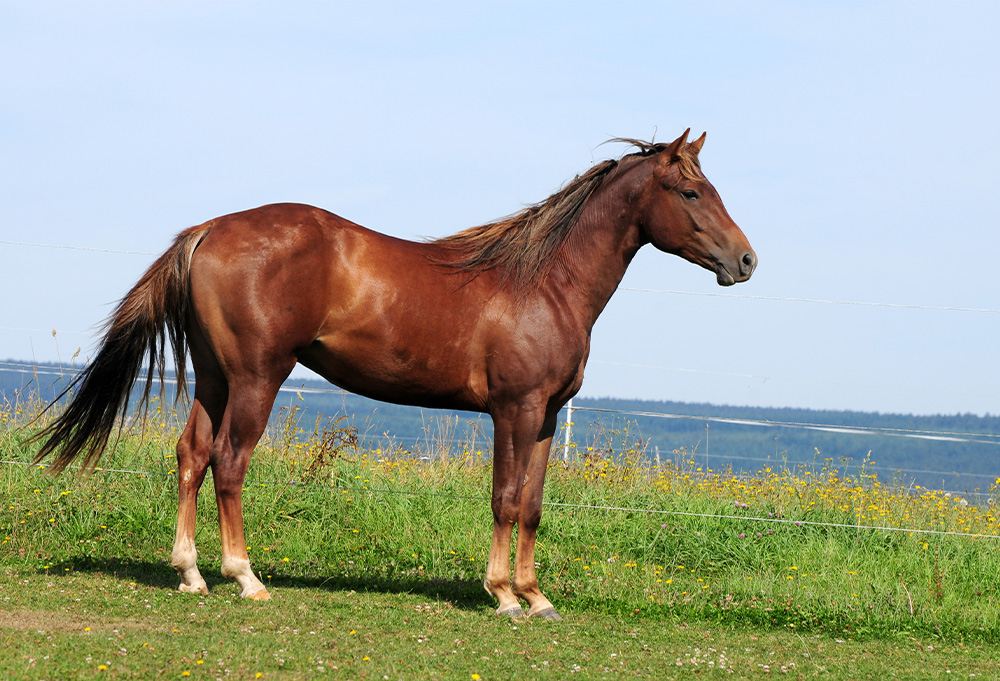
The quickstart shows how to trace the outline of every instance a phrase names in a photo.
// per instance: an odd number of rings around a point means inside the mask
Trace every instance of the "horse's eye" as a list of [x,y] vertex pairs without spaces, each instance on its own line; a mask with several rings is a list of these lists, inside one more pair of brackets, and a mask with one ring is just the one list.
[[693,190],[683,190],[679,193],[685,198],[691,200],[695,200],[699,198],[699,194]]

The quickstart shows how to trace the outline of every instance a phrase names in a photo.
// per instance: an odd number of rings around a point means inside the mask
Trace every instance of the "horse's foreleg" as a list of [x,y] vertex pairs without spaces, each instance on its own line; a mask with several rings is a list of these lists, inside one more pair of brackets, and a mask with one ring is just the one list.
[[186,427],[177,443],[178,499],[178,520],[172,554],[172,564],[181,577],[179,591],[207,594],[209,589],[197,567],[197,552],[195,546],[196,508],[198,493],[206,474],[213,438],[213,427],[212,420],[201,398],[196,395]]
[[529,608],[528,616],[552,619],[561,619],[552,604],[542,593],[539,587],[535,569],[535,546],[537,529],[540,523],[543,494],[543,486],[556,418],[552,417],[546,424],[541,440],[536,443],[532,451],[523,484],[518,517],[518,530],[513,582],[513,590],[516,596],[527,601]]
[[514,521],[510,519],[510,505],[505,506],[494,501],[494,526],[484,586],[485,590],[498,599],[497,614],[519,617],[524,615],[517,597],[513,593],[510,582],[510,545]]
[[214,444],[211,462],[219,517],[222,546],[222,576],[235,580],[241,587],[241,596],[258,600],[270,600],[270,594],[251,569],[246,545],[242,507],[242,491],[248,466],[254,447],[263,433],[278,386],[241,386],[233,385],[222,426]]
[[522,414],[518,417],[512,418],[494,414],[495,445],[493,463],[493,482],[492,505],[494,526],[484,585],[485,589],[498,600],[497,614],[522,617],[523,611],[511,586],[510,575],[510,547],[513,528],[518,521],[522,490],[525,474],[538,430],[538,420]]

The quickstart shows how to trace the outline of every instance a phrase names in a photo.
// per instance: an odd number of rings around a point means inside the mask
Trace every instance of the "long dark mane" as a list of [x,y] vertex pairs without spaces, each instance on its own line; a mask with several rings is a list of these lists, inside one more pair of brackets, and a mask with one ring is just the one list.
[[[510,285],[517,290],[531,289],[543,276],[579,219],[590,197],[616,175],[618,171],[643,158],[656,155],[670,147],[669,143],[656,143],[627,138],[615,138],[605,143],[619,142],[628,144],[639,150],[620,158],[602,161],[575,178],[546,199],[509,216],[438,239],[433,242],[454,251],[458,257],[441,263],[456,272],[475,276],[487,270],[499,270],[501,283]],[[697,156],[685,147],[680,152],[677,164],[682,175],[691,179],[702,178]]]

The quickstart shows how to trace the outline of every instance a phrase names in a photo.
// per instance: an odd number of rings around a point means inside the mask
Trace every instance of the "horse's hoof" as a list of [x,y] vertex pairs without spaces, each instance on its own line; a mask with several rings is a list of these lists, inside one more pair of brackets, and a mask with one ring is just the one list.
[[558,621],[563,619],[562,618],[553,606],[534,613],[530,613],[530,617],[538,619],[545,619]]
[[497,616],[506,616],[512,618],[520,618],[524,617],[524,613],[522,609],[519,605],[515,605],[503,610],[498,608],[496,612]]
[[183,593],[193,593],[207,596],[209,592],[207,585],[203,584],[199,585],[189,585],[182,582],[177,589]]
[[246,597],[249,599],[261,601],[271,600],[271,596],[266,589],[262,589]]

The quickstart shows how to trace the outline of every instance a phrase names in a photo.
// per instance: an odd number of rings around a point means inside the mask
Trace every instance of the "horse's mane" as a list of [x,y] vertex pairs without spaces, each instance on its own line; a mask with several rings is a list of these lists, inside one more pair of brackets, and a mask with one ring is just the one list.
[[[607,141],[626,143],[639,150],[620,158],[602,161],[574,179],[546,199],[509,216],[438,239],[434,243],[445,247],[457,254],[457,258],[439,262],[456,272],[476,276],[487,270],[499,270],[501,283],[509,283],[517,290],[526,290],[539,282],[580,217],[589,198],[616,175],[619,169],[629,167],[637,161],[660,153],[669,147],[670,143],[656,143],[627,138],[617,138]],[[692,152],[687,145],[680,150],[677,164],[681,175],[692,180],[703,180],[696,152]]]

